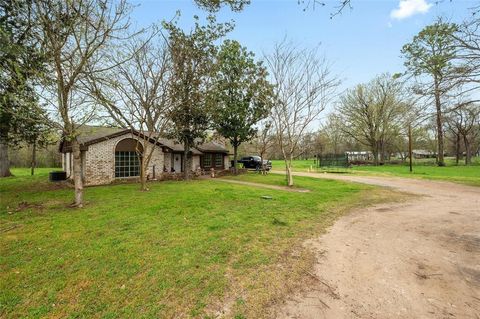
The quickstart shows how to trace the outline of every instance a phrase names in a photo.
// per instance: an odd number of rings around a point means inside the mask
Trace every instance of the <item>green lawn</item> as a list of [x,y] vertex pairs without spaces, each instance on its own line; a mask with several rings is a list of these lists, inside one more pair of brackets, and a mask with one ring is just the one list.
[[[480,186],[480,159],[476,158],[473,165],[469,166],[461,165],[454,165],[453,159],[446,159],[447,167],[440,167],[436,166],[433,160],[419,160],[414,163],[413,169],[413,173],[409,173],[409,166],[406,164],[390,164],[378,166],[365,165],[359,166],[354,166],[348,169],[332,169],[333,172],[337,171],[345,173],[360,174],[371,174],[389,176],[395,176],[421,178],[457,182],[476,186]],[[298,160],[293,163],[294,171],[307,171],[314,166],[313,160]],[[272,163],[273,169],[282,170],[284,169],[283,161],[275,160]],[[315,168],[313,171],[317,171]]]
[[[139,192],[137,183],[85,188],[86,205],[83,209],[68,208],[73,198],[73,190],[47,181],[48,169],[39,169],[34,177],[29,176],[27,169],[13,169],[14,177],[0,179],[0,318],[153,318],[192,317],[205,318],[227,304],[236,318],[258,318],[264,316],[267,306],[287,292],[300,286],[308,279],[304,270],[314,263],[313,255],[301,245],[303,240],[321,232],[349,207],[364,205],[394,197],[391,192],[361,185],[296,177],[297,186],[310,189],[311,193],[299,193],[250,187],[206,180],[183,182],[174,181],[151,183],[149,192]],[[251,173],[241,179],[278,184],[282,182],[283,176],[273,174],[264,179]],[[273,200],[262,199],[261,195],[271,195]]]
[[[295,171],[308,171],[310,168],[314,170],[315,166],[313,159],[311,160],[294,160],[293,163],[293,167]],[[271,160],[272,164],[272,169],[277,170],[285,170],[285,162],[282,160]]]

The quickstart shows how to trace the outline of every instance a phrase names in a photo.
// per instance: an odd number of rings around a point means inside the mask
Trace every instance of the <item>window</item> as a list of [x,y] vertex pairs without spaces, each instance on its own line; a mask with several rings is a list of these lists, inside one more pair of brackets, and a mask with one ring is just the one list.
[[215,167],[222,167],[223,165],[223,155],[221,154],[215,154]]
[[119,178],[126,177],[134,177],[140,175],[140,161],[139,157],[137,153],[133,151],[119,151],[115,153],[115,177]]
[[206,167],[211,167],[211,155],[213,154],[205,154],[203,157],[203,166]]
[[140,176],[141,155],[143,151],[143,147],[139,141],[131,138],[127,138],[122,140],[116,145],[115,152],[115,178],[133,177]]

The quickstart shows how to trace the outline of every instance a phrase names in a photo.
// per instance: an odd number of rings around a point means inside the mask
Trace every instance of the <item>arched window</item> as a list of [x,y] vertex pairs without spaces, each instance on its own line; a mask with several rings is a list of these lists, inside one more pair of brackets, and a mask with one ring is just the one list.
[[127,138],[122,140],[116,145],[115,152],[115,176],[116,178],[140,176],[141,155],[143,152],[143,146],[136,140],[131,138]]

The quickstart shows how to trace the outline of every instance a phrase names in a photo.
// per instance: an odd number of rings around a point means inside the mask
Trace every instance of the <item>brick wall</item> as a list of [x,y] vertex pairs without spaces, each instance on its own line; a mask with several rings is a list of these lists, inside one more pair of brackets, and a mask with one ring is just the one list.
[[[85,157],[84,176],[86,185],[93,185],[108,184],[115,180],[115,148],[118,142],[126,138],[138,138],[129,132],[124,135],[103,141],[89,146],[86,152]],[[163,171],[164,163],[164,154],[160,147],[156,146],[147,169],[147,173],[151,179],[153,176],[153,167],[155,164],[155,174],[157,179]],[[150,144],[146,152],[154,145]],[[140,138],[140,142],[143,146],[143,142]]]
[[193,154],[191,163],[192,165],[191,170],[194,171],[195,171],[200,168],[200,155],[194,155]]
[[[171,156],[172,158],[172,153],[170,152],[166,153],[164,153],[164,164],[167,172],[171,172],[172,161]],[[162,170],[163,172],[163,169]]]
[[[98,185],[112,183],[115,179],[115,148],[118,142],[126,138],[130,138],[137,139],[137,136],[130,133],[125,133],[124,135],[116,137],[94,144],[88,146],[88,151],[82,152],[83,170],[85,185]],[[154,165],[155,167],[155,179],[164,179],[163,173],[164,166],[169,173],[171,171],[172,153],[168,152],[164,153],[161,147],[155,146],[152,157],[147,169],[147,174],[151,180],[153,177]],[[70,159],[71,153],[67,153],[66,158],[62,156],[63,161],[62,165],[65,171],[67,171],[67,175],[71,175]],[[194,171],[200,167],[200,155],[193,155],[191,170]],[[225,169],[230,168],[229,156],[224,156]],[[146,151],[149,152],[153,145],[149,143]],[[143,140],[139,139],[140,142],[143,146]]]

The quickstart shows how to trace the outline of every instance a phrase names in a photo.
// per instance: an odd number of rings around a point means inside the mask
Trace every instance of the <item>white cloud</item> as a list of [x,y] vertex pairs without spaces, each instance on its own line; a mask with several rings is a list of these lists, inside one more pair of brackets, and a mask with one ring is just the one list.
[[393,19],[401,20],[412,16],[418,14],[423,14],[427,13],[432,6],[432,4],[427,2],[427,0],[400,0],[397,8],[391,11],[390,16]]

